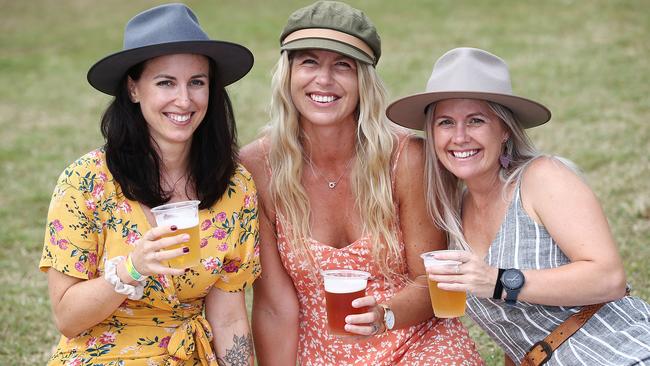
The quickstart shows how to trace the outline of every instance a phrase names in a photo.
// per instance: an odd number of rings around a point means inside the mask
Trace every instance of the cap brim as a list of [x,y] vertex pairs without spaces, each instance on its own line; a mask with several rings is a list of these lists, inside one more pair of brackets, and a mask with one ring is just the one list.
[[223,86],[231,84],[245,76],[253,66],[254,59],[252,53],[245,47],[238,44],[222,41],[206,40],[204,41],[192,41],[174,42],[159,44],[121,51],[105,57],[93,65],[88,72],[87,77],[88,82],[96,89],[110,95],[116,95],[120,82],[129,68],[141,62],[155,57],[172,54],[188,53],[205,55],[216,62],[216,71]]
[[525,98],[509,95],[490,93],[459,91],[448,91],[444,92],[432,92],[416,94],[399,99],[390,104],[386,110],[386,114],[389,119],[394,122],[405,127],[423,131],[426,117],[426,109],[430,104],[447,99],[474,99],[490,101],[500,104],[511,110],[523,128],[529,128],[541,125],[550,120],[551,116],[550,110],[543,105],[534,101]]
[[281,46],[281,50],[288,50],[318,49],[331,51],[350,57],[370,65],[374,65],[374,60],[364,52],[357,48],[346,43],[343,43],[335,40],[323,38],[301,38],[284,44]]

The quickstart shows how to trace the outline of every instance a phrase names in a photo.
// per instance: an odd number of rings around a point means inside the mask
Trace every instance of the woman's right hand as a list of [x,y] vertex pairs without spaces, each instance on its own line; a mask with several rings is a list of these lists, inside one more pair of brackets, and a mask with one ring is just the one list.
[[173,234],[177,229],[175,225],[167,226],[155,227],[146,232],[140,239],[135,242],[135,248],[130,254],[133,265],[138,272],[145,276],[155,275],[159,274],[176,276],[181,275],[185,272],[185,268],[172,268],[168,266],[166,262],[170,259],[178,257],[186,254],[187,247],[181,245],[180,248],[164,250],[172,245],[186,243],[190,239],[189,234],[182,234],[173,236],[161,237],[165,235]]

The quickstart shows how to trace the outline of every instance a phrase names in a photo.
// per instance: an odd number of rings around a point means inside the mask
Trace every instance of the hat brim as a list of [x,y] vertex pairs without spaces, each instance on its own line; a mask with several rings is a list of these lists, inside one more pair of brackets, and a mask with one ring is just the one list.
[[386,111],[387,117],[394,122],[405,127],[418,130],[423,130],[426,118],[426,109],[430,104],[447,99],[474,99],[490,101],[500,104],[511,110],[523,128],[530,128],[538,126],[545,123],[551,119],[551,111],[543,105],[534,101],[525,98],[509,95],[493,93],[460,91],[446,91],[444,92],[429,92],[412,95],[397,100],[390,104]]
[[341,54],[371,65],[374,65],[374,60],[364,52],[354,46],[331,39],[321,38],[302,38],[283,44],[280,49],[289,51],[292,50],[317,49],[332,51]]
[[153,45],[121,51],[110,55],[102,59],[93,65],[88,72],[87,77],[88,82],[96,89],[107,94],[115,96],[118,90],[120,81],[131,67],[139,63],[155,57],[173,54],[189,53],[205,55],[213,60],[217,66],[215,71],[224,87],[237,81],[247,74],[253,66],[254,59],[252,53],[245,47],[238,44],[222,41],[207,40],[203,41],[192,41],[172,42]]

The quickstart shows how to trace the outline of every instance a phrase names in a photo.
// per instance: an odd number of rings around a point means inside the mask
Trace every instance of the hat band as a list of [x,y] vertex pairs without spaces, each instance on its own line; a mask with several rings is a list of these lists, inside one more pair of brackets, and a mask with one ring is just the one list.
[[282,44],[283,46],[293,41],[302,39],[315,38],[329,39],[353,46],[368,55],[373,60],[375,60],[375,55],[371,48],[362,40],[356,37],[346,33],[326,28],[309,28],[305,29],[300,29],[291,33],[285,37]]

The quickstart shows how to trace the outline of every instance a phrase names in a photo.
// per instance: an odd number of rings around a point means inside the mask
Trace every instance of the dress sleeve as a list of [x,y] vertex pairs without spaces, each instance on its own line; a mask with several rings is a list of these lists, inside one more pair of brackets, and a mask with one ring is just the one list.
[[102,190],[102,183],[98,173],[93,171],[87,161],[92,158],[87,156],[78,160],[64,171],[59,178],[50,203],[45,232],[44,246],[39,266],[42,271],[46,271],[51,267],[63,273],[76,278],[87,279],[96,277],[98,272],[98,238],[101,233],[101,225],[97,212],[96,193]]
[[250,286],[261,273],[261,269],[259,257],[259,238],[257,192],[251,176],[243,167],[239,167],[233,179],[231,186],[228,193],[239,202],[238,207],[233,215],[236,219],[235,229],[230,237],[229,249],[224,257],[219,279],[214,286],[225,291],[234,292],[242,290]]

